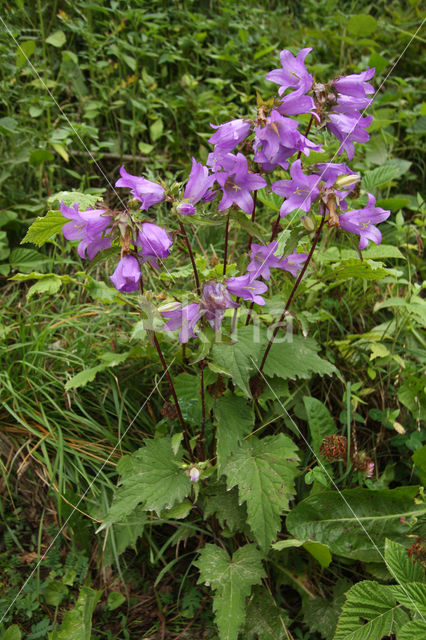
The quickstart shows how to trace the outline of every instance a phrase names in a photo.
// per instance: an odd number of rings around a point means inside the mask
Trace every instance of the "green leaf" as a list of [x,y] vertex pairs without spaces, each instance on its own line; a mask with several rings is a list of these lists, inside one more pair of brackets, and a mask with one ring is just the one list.
[[247,613],[246,622],[244,626],[244,634],[243,636],[245,640],[284,640],[289,637],[286,631],[286,626],[290,624],[288,613],[283,609],[278,607],[273,598],[266,589],[260,586],[254,587],[252,596],[247,607]]
[[150,125],[149,129],[150,133],[151,141],[154,142],[160,138],[162,136],[163,132],[163,123],[161,119],[158,119]]
[[424,579],[424,571],[420,563],[415,563],[409,556],[406,548],[390,539],[386,539],[384,552],[385,560],[388,569],[394,579],[403,584],[411,582],[422,582]]
[[21,632],[18,626],[18,625],[15,624],[11,626],[1,635],[0,640],[21,640]]
[[0,118],[0,130],[2,133],[13,134],[17,133],[17,129],[18,123],[14,118],[8,117],[2,117],[4,118]]
[[238,329],[238,342],[231,344],[218,344],[213,346],[212,353],[213,361],[225,370],[230,372],[234,383],[242,390],[247,397],[251,395],[248,383],[251,371],[253,371],[255,366],[253,360],[256,360],[258,355],[262,349],[262,343],[253,341],[254,331],[252,325]]
[[399,631],[397,640],[423,640],[426,636],[426,621],[420,619],[416,619],[409,622],[401,627]]
[[69,220],[63,216],[59,211],[51,210],[43,217],[37,217],[34,223],[29,228],[24,238],[21,242],[21,244],[30,242],[40,247],[44,244],[54,235],[62,230],[62,228]]
[[279,376],[280,378],[293,380],[297,378],[308,379],[315,373],[322,375],[331,375],[338,370],[329,362],[321,358],[317,354],[319,347],[314,339],[310,337],[306,338],[299,335],[285,336],[285,338],[292,338],[280,344],[274,343],[271,348],[264,367],[264,373],[268,376]]
[[[426,615],[426,585],[419,582],[410,582],[402,585],[392,586],[392,594],[394,595],[398,602],[418,615],[425,617]],[[424,581],[424,574],[421,579]]]
[[30,153],[29,160],[30,164],[37,166],[41,165],[45,162],[51,162],[54,160],[54,156],[52,152],[46,149],[40,148],[34,150]]
[[229,457],[241,443],[243,437],[250,433],[254,424],[254,417],[252,408],[248,405],[246,399],[227,393],[218,399],[215,409],[215,417],[217,421],[216,437],[217,441],[216,453],[219,473],[221,473],[224,465]]
[[398,605],[390,587],[371,581],[363,581],[356,584],[348,590],[343,608],[338,623],[334,640],[382,640],[383,636],[389,636],[395,633],[399,637],[397,633],[400,627],[408,621],[408,616]]
[[248,515],[247,520],[256,540],[261,548],[267,550],[274,539],[281,526],[281,513],[288,508],[288,501],[295,494],[294,480],[297,473],[297,447],[288,436],[280,434],[266,437],[260,440],[252,436],[249,441],[244,441],[241,447],[235,451],[224,467],[223,472],[226,476],[228,489],[238,486],[240,504],[246,501]]
[[191,489],[191,484],[188,476],[181,467],[181,450],[176,457],[172,449],[171,439],[167,437],[148,440],[145,445],[130,456],[126,456],[119,462],[119,470],[122,474],[121,485],[115,494],[113,502],[100,530],[130,514],[139,503],[143,503],[145,509],[149,511],[156,511],[158,515],[165,508],[169,509],[177,503],[181,503],[189,494]]
[[232,534],[238,531],[243,531],[246,523],[247,514],[245,505],[239,505],[238,500],[238,492],[236,487],[227,492],[225,483],[221,482],[215,485],[210,485],[206,488],[206,492],[204,510],[204,517],[205,519],[214,514],[215,514],[222,529],[226,525]]
[[27,294],[27,300],[29,300],[36,294],[47,293],[52,295],[58,292],[62,285],[61,279],[55,276],[51,276],[39,280],[39,281],[30,287]]
[[346,580],[339,579],[333,589],[333,599],[326,599],[318,597],[311,599],[306,599],[304,606],[304,620],[312,633],[318,633],[326,640],[330,640],[333,636],[335,632],[339,614],[345,601],[345,593],[350,585]]
[[347,23],[347,27],[348,31],[351,35],[365,37],[370,35],[377,30],[377,20],[372,16],[365,14],[358,14],[351,17]]
[[290,548],[303,546],[324,568],[328,567],[332,560],[332,557],[329,548],[324,544],[316,542],[299,540],[294,538],[290,539],[281,540],[273,544],[272,547],[274,550],[279,551]]
[[331,435],[336,432],[336,425],[328,409],[322,402],[311,396],[305,396],[303,399],[307,415],[308,423],[311,435],[311,445],[313,450],[316,455],[319,455],[319,448],[325,436]]
[[369,562],[382,561],[386,536],[396,541],[404,541],[410,528],[410,521],[426,513],[426,505],[418,504],[414,501],[419,487],[400,487],[390,490],[348,489],[338,493],[334,491],[326,491],[320,494],[313,495],[303,500],[291,511],[286,520],[287,531],[301,540],[313,540],[327,544],[332,553]]
[[395,179],[400,177],[401,173],[400,168],[395,164],[388,163],[388,164],[381,166],[369,171],[366,171],[362,179],[363,188],[368,192],[370,192],[378,187],[386,184]]
[[332,274],[333,279],[345,280],[351,278],[362,278],[367,280],[378,281],[389,275],[393,275],[391,271],[383,267],[382,263],[366,259],[362,260],[353,258],[355,259],[343,260],[337,264],[332,266]]
[[106,365],[102,364],[84,370],[80,372],[67,381],[65,385],[65,390],[67,391],[84,386],[89,382],[93,381],[98,373],[106,368]]
[[231,219],[236,220],[240,227],[251,236],[259,240],[263,245],[264,239],[264,235],[263,231],[261,227],[255,223],[253,223],[247,215],[247,214],[240,210],[231,209]]
[[260,583],[265,574],[262,564],[262,556],[254,544],[250,544],[240,547],[233,555],[231,559],[223,548],[207,543],[194,563],[200,570],[200,581],[213,588],[215,592],[213,606],[216,616],[216,623],[218,627],[221,640],[237,640],[239,630],[246,617],[245,603],[252,586]]
[[9,262],[13,268],[28,272],[38,268],[47,262],[49,262],[49,258],[37,251],[31,248],[22,248],[18,247],[18,248],[13,249],[9,257]]
[[36,42],[33,40],[26,40],[19,43],[16,52],[16,60],[17,66],[23,66],[35,51],[36,47]]
[[51,45],[57,48],[61,48],[65,43],[66,41],[66,37],[63,31],[61,30],[57,30],[47,38],[46,39],[46,43]]
[[420,478],[424,486],[426,486],[426,445],[424,445],[415,451],[412,457],[414,463],[418,469]]
[[49,581],[47,585],[47,589],[43,592],[43,596],[46,603],[51,606],[59,606],[64,598],[68,593],[68,589],[66,585],[61,582],[57,581]]
[[[79,204],[79,211],[84,211],[90,207],[95,207],[97,203],[99,203],[101,194],[87,194],[76,191],[62,191],[52,195],[48,199],[49,206],[53,206],[58,203],[64,202],[65,206],[72,207],[76,204]],[[65,223],[70,220],[65,219]]]
[[108,286],[105,282],[96,280],[89,276],[87,281],[85,285],[86,289],[90,295],[93,299],[100,302],[104,304],[113,304],[111,303],[125,304],[120,295],[118,291],[114,288]]
[[113,591],[108,594],[107,606],[110,611],[112,611],[116,609],[122,605],[125,601],[126,600],[125,596],[121,593],[116,591]]
[[71,637],[74,640],[90,640],[91,636],[92,622],[92,618],[93,612],[101,596],[102,591],[97,591],[87,586],[82,586],[77,602],[74,609],[66,611],[63,618],[61,626],[59,631],[54,631],[48,635],[49,640],[70,640]]

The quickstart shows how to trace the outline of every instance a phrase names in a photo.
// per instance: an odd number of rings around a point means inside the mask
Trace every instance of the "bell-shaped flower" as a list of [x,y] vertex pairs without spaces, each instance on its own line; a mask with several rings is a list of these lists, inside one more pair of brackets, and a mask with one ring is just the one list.
[[231,151],[249,135],[252,124],[251,121],[243,119],[237,119],[220,125],[216,125],[210,124],[211,127],[218,130],[210,137],[208,141],[215,146],[215,152],[227,153]]
[[120,177],[115,184],[116,187],[126,187],[131,189],[133,197],[142,202],[141,210],[148,210],[149,207],[163,201],[165,196],[165,191],[159,184],[152,182],[142,177],[133,176],[125,171],[124,166],[120,168],[121,179]]
[[282,115],[288,116],[309,113],[315,110],[315,104],[313,98],[304,94],[301,90],[297,90],[290,93],[281,98],[280,103],[276,106],[276,110]]
[[136,291],[139,287],[139,283],[141,276],[140,266],[138,261],[134,256],[126,255],[119,262],[113,274],[109,277],[117,290],[125,292],[131,292]]
[[179,329],[179,339],[181,343],[186,343],[190,338],[195,336],[194,329],[203,314],[203,310],[201,309],[200,305],[196,303],[192,303],[183,307],[181,306],[173,310],[167,311],[161,311],[162,315],[169,319],[163,328],[166,331],[173,331]]
[[215,175],[216,180],[221,187],[223,192],[223,196],[218,206],[218,210],[221,211],[228,209],[234,204],[238,205],[246,213],[251,214],[254,207],[254,203],[250,191],[262,189],[267,185],[266,180],[259,175],[248,171],[248,162],[246,158],[243,154],[239,153],[234,158],[233,168],[228,171],[217,173]]
[[283,259],[280,263],[279,268],[289,272],[293,277],[297,277],[298,273],[308,258],[308,254],[302,253],[298,253],[294,249],[293,253]]
[[266,79],[280,86],[278,92],[281,96],[287,88],[291,88],[296,90],[300,89],[304,93],[311,89],[313,80],[312,76],[306,69],[304,63],[306,56],[313,48],[304,48],[294,57],[289,50],[281,50],[280,57],[282,68],[273,70],[266,75]]
[[78,251],[79,256],[84,259],[87,251],[87,256],[91,261],[99,251],[111,247],[111,242],[110,238],[104,235],[112,221],[112,217],[103,209],[90,209],[80,212],[77,203],[70,207],[61,202],[60,209],[62,215],[71,220],[61,228],[64,236],[67,240],[74,241],[79,240]]
[[141,224],[141,229],[138,233],[136,245],[142,248],[140,254],[143,262],[151,261],[154,267],[158,268],[157,259],[162,260],[168,257],[170,253],[170,248],[172,245],[172,239],[163,227],[150,223],[146,222]]
[[364,98],[369,94],[374,94],[374,88],[370,83],[366,82],[373,77],[375,73],[375,68],[367,68],[367,69],[358,74],[353,74],[337,78],[333,83],[334,88],[340,93],[355,98]]
[[341,143],[338,152],[341,155],[345,150],[350,161],[354,154],[354,146],[353,142],[367,142],[370,136],[366,130],[373,120],[373,116],[362,117],[357,111],[351,114],[331,113],[328,115],[329,121],[326,126],[330,131]]
[[211,196],[208,193],[215,180],[215,174],[209,174],[209,169],[201,163],[196,162],[195,158],[192,158],[192,168],[184,193],[184,198],[186,201],[177,205],[177,211],[183,215],[193,215],[196,211],[195,207],[193,206],[206,196]]
[[226,283],[228,290],[232,295],[239,297],[245,300],[248,300],[263,306],[265,302],[261,295],[267,291],[267,285],[264,283],[254,279],[249,272],[248,274],[237,277],[233,277],[227,280]]
[[381,243],[382,235],[375,225],[386,220],[390,216],[390,212],[379,207],[375,207],[376,200],[372,194],[369,194],[367,206],[363,209],[353,210],[344,213],[339,216],[340,227],[348,232],[358,234],[360,237],[358,248],[361,250],[367,247],[369,240],[373,241],[377,245]]
[[290,169],[291,180],[281,180],[272,184],[272,191],[277,194],[286,198],[280,208],[280,216],[285,217],[292,211],[298,208],[306,212],[309,212],[312,201],[318,197],[319,193],[318,185],[320,181],[320,177],[316,175],[309,176],[304,174],[301,168],[301,159],[294,161]]
[[239,305],[233,301],[225,285],[216,281],[210,281],[203,284],[202,291],[202,305],[205,311],[205,315],[210,325],[215,331],[219,331],[224,315],[226,309],[231,308],[237,308]]

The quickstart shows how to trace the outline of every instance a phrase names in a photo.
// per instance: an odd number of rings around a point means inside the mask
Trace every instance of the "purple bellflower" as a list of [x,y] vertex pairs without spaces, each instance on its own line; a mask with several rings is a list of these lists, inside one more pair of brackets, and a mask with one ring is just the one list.
[[366,82],[373,77],[375,73],[375,68],[369,68],[358,74],[352,74],[347,76],[343,76],[336,79],[333,84],[338,93],[356,98],[364,98],[369,94],[374,94],[374,88],[370,83]]
[[87,256],[91,261],[99,251],[111,247],[111,241],[109,237],[105,237],[104,233],[112,221],[111,215],[106,215],[105,209],[90,209],[80,212],[76,203],[72,208],[67,206],[61,201],[60,210],[62,215],[71,220],[62,227],[63,236],[68,240],[73,241],[79,240],[78,251],[79,256],[83,259]]
[[166,331],[172,331],[180,329],[179,336],[180,343],[186,343],[190,338],[195,336],[194,329],[199,320],[203,314],[200,305],[196,303],[192,303],[183,307],[180,307],[170,311],[161,311],[162,315],[169,319],[163,328]]
[[169,256],[172,243],[172,241],[165,229],[152,223],[145,222],[141,224],[142,229],[139,231],[136,244],[141,247],[142,251],[141,252],[142,261],[146,262],[150,261],[157,268],[159,268],[157,261],[157,259],[163,260]]
[[304,48],[294,57],[289,50],[281,50],[280,57],[282,68],[273,70],[266,75],[266,79],[276,84],[280,85],[278,92],[280,96],[289,88],[300,90],[304,93],[311,89],[313,80],[312,75],[308,73],[305,67],[304,62],[306,56],[313,48]]
[[374,225],[384,221],[390,216],[390,212],[379,207],[375,207],[376,200],[373,195],[369,194],[367,206],[363,209],[353,210],[344,213],[339,216],[340,227],[348,232],[360,235],[360,239],[358,247],[361,250],[367,247],[369,240],[373,241],[376,245],[381,244],[382,234]]
[[279,268],[289,272],[296,278],[301,268],[308,258],[308,254],[302,253],[297,253],[295,249],[292,254],[283,259]]
[[304,95],[303,91],[299,89],[288,94],[281,98],[279,105],[276,106],[276,109],[280,114],[285,116],[302,114],[312,112],[315,108],[315,104],[311,96]]
[[[341,209],[346,210],[348,205],[347,206],[346,198],[359,182],[360,178],[359,174],[353,171],[344,163],[317,163],[313,168],[318,172],[322,180],[325,184],[326,189],[330,189],[334,187],[334,194],[338,202]],[[344,176],[348,177],[346,186],[345,183]]]
[[202,305],[205,310],[205,315],[210,325],[215,331],[219,331],[224,315],[226,309],[231,308],[237,308],[239,305],[233,301],[225,285],[216,281],[211,281],[203,284],[202,291]]
[[264,305],[265,301],[260,294],[267,292],[267,285],[253,278],[250,273],[245,275],[231,278],[226,281],[226,285],[230,293],[245,300],[248,300],[260,305]]
[[131,292],[136,291],[139,287],[139,283],[141,276],[140,267],[138,261],[134,256],[126,255],[119,262],[113,274],[110,278],[117,290],[125,292]]
[[352,160],[354,153],[354,146],[353,142],[367,142],[370,136],[366,130],[373,120],[373,116],[362,117],[356,110],[352,113],[330,113],[328,117],[329,121],[326,126],[330,131],[341,143],[338,152],[339,155],[346,151],[349,160]]
[[294,161],[290,169],[291,180],[281,180],[272,184],[272,191],[277,194],[286,198],[281,206],[280,213],[280,217],[285,217],[292,211],[298,208],[306,212],[309,212],[312,201],[318,197],[319,193],[318,185],[321,177],[314,175],[309,176],[304,174],[301,168],[301,159]]
[[267,183],[259,174],[248,172],[248,162],[243,154],[239,153],[234,158],[234,163],[232,169],[215,174],[216,180],[222,188],[223,196],[218,206],[218,210],[221,211],[228,209],[235,203],[244,211],[248,214],[252,213],[254,206],[253,200],[250,191],[264,188]]
[[298,271],[307,258],[307,254],[299,254],[294,251],[290,256],[283,258],[278,257],[274,255],[278,248],[278,242],[274,241],[264,246],[252,243],[251,248],[251,261],[248,266],[247,269],[253,279],[262,277],[266,280],[270,280],[270,268],[276,268],[290,272],[295,277]]
[[208,141],[215,146],[215,152],[223,153],[227,153],[231,151],[249,135],[252,124],[252,122],[244,119],[238,119],[219,125],[210,124],[211,127],[218,130],[210,137]]
[[133,176],[125,171],[124,166],[120,167],[120,173],[121,177],[115,184],[116,187],[126,187],[131,189],[133,197],[142,202],[141,210],[148,210],[149,207],[163,201],[166,193],[161,185],[150,181],[142,177]]
[[177,211],[183,215],[193,215],[196,211],[194,205],[204,198],[212,186],[215,180],[215,175],[209,175],[208,168],[195,160],[195,158],[192,158],[192,169],[184,193],[184,199],[188,201],[180,203],[177,207]]

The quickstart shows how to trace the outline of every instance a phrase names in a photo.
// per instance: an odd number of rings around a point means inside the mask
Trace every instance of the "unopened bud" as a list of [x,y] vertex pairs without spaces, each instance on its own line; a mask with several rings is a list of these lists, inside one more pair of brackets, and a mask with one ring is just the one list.
[[200,470],[196,467],[191,467],[189,471],[189,477],[191,482],[198,482],[200,475]]
[[359,181],[360,183],[361,177],[357,174],[351,174],[347,175],[343,175],[338,177],[335,183],[334,187],[337,189],[343,189],[358,183]]
[[176,301],[172,301],[172,302],[165,303],[161,305],[157,308],[160,313],[166,312],[173,311],[181,306],[181,303],[180,303]]
[[308,216],[301,216],[301,221],[304,227],[308,232],[312,232],[315,230],[316,226],[313,220]]

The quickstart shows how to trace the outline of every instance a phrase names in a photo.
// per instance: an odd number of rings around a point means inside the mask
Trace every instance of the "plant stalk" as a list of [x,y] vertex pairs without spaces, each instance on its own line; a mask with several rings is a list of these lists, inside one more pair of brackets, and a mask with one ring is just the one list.
[[223,275],[227,274],[226,273],[227,265],[228,245],[229,227],[230,214],[228,213],[226,222],[225,233],[225,239],[224,254]]
[[179,224],[181,232],[184,237],[187,249],[189,254],[193,269],[196,285],[198,295],[201,296],[201,291],[200,282],[197,269],[195,262],[194,256],[192,250],[185,228],[182,222],[179,220]]

